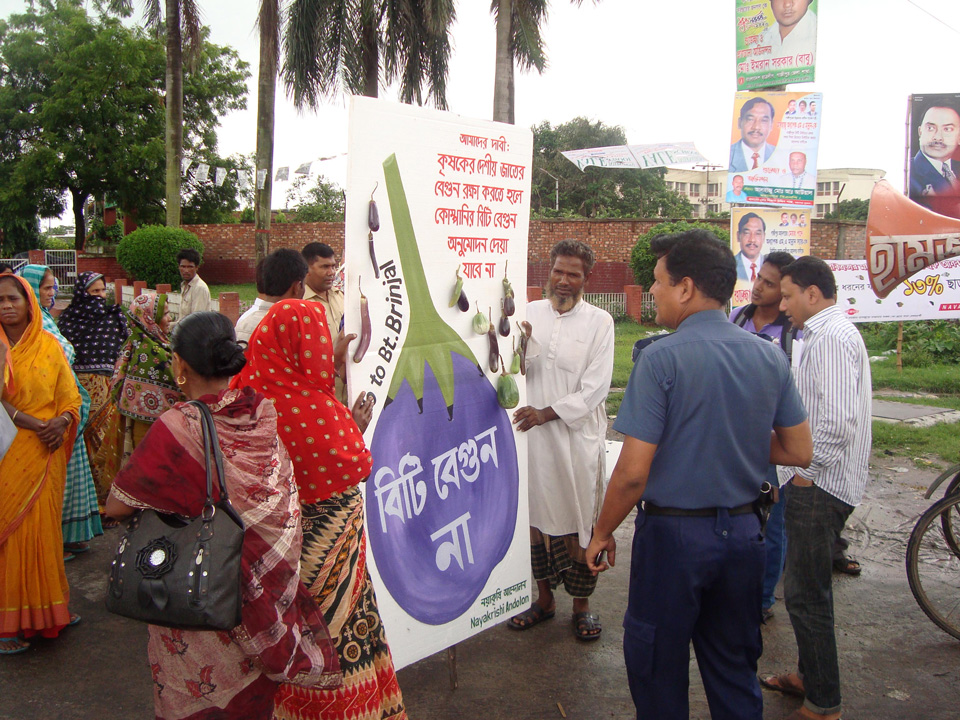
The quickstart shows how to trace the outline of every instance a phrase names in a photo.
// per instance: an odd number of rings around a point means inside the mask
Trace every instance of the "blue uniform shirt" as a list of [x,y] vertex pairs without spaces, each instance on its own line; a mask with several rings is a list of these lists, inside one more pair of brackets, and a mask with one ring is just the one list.
[[773,427],[793,427],[806,420],[806,413],[794,383],[783,351],[729,322],[721,310],[707,310],[686,318],[675,333],[646,348],[633,369],[614,429],[645,442],[657,445],[643,499],[662,507],[692,509],[712,507],[733,508],[756,500],[769,466],[770,434]]

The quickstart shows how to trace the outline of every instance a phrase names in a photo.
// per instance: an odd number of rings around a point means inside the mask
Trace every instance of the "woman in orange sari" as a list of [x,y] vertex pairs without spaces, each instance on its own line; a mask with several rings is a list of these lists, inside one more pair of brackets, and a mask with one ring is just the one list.
[[0,654],[22,653],[30,646],[26,640],[38,634],[46,638],[55,638],[63,628],[80,620],[68,611],[69,593],[63,562],[61,518],[68,454],[73,445],[82,402],[63,351],[56,339],[42,328],[42,312],[26,280],[7,274],[0,276],[0,342],[4,347],[2,403],[18,430],[12,445],[0,463],[0,574]]

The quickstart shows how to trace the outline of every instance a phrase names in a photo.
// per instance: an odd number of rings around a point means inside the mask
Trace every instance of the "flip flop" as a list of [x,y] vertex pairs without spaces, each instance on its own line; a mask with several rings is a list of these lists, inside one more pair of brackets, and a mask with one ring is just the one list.
[[773,675],[765,677],[759,677],[759,681],[762,687],[791,696],[798,697],[805,697],[805,692],[802,686],[798,686],[789,681],[790,673],[786,673],[779,675]]
[[538,603],[534,602],[529,609],[511,618],[507,625],[510,629],[517,630],[526,630],[538,624],[555,616],[555,609],[545,611]]
[[68,623],[68,627],[77,625],[81,620],[81,616],[77,614],[71,613],[70,618]]
[[587,612],[580,612],[573,615],[573,622],[575,630],[575,635],[578,640],[585,641],[594,641],[599,639],[602,633],[602,627],[598,614]]
[[0,640],[0,655],[15,655],[25,652],[30,648],[30,644],[26,641],[15,638],[5,638]]
[[860,576],[862,569],[858,561],[849,558],[843,557],[841,558],[833,559],[833,568],[838,572],[855,577]]
[[74,560],[76,556],[73,553],[69,552],[64,552],[63,560],[65,563]]

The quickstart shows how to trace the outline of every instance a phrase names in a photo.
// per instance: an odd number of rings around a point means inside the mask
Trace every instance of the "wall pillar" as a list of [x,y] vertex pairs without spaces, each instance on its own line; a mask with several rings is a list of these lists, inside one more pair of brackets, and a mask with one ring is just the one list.
[[643,286],[637,285],[626,285],[623,290],[626,297],[626,313],[630,318],[639,323],[641,322],[642,312],[642,304]]
[[219,294],[219,312],[227,317],[233,325],[237,324],[240,314],[239,310],[240,306],[239,293],[235,292],[224,292]]
[[133,282],[133,286],[134,290],[133,297],[135,299],[141,295],[145,290],[148,284],[144,281],[137,280]]
[[117,278],[113,280],[114,290],[114,303],[117,305],[122,305],[122,289],[129,284],[125,278]]

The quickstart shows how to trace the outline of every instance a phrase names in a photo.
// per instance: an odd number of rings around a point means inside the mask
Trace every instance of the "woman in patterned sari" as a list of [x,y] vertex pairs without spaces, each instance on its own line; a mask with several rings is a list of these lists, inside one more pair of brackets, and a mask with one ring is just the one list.
[[[88,541],[95,536],[103,534],[97,501],[96,490],[85,443],[82,435],[90,414],[90,399],[86,390],[73,374],[82,401],[79,424],[67,469],[62,516],[62,526],[65,555],[65,560],[72,559],[73,554],[86,552],[89,548]],[[75,356],[74,348],[62,335],[50,312],[56,297],[56,282],[52,271],[44,265],[27,265],[19,273],[29,283],[41,306],[43,328],[57,339],[68,361],[72,366]]]
[[81,402],[70,367],[56,338],[43,330],[41,309],[27,282],[10,274],[0,275],[0,361],[2,365],[2,405],[17,427],[17,436],[0,463],[0,643],[0,654],[17,654],[29,648],[27,640],[35,635],[55,638],[62,630],[80,619],[68,613],[69,591],[64,570],[61,514],[67,463],[74,443]]
[[131,304],[132,325],[130,334],[119,357],[111,380],[108,404],[97,419],[102,427],[102,443],[93,460],[101,469],[101,486],[106,490],[153,423],[183,397],[174,379],[170,347],[166,333],[171,319],[166,310],[166,294],[141,294]]
[[[216,312],[194,313],[180,322],[172,338],[177,379],[187,398],[204,402],[211,411],[224,458],[224,477],[230,500],[245,524],[240,570],[243,600],[241,625],[228,632],[172,629],[149,624],[148,656],[153,675],[156,718],[166,720],[270,720],[275,696],[280,682],[293,682],[322,687],[340,684],[340,677],[332,641],[318,608],[298,576],[301,541],[298,498],[290,460],[277,436],[277,414],[272,404],[250,388],[228,389],[229,378],[245,364],[242,347],[236,342],[231,322]],[[156,421],[114,482],[106,507],[112,517],[124,518],[140,507],[191,517],[200,516],[206,497],[206,475],[200,413],[193,405],[179,403]]]
[[[279,417],[279,435],[291,456],[300,493],[304,537],[300,576],[318,602],[335,641],[343,678],[342,688],[324,690],[284,685],[278,693],[274,718],[281,720],[401,720],[407,717],[367,567],[362,498],[357,484],[368,477],[372,463],[361,433],[349,410],[336,399],[334,348],[322,306],[300,300],[283,300],[273,306],[252,335],[247,352],[248,363],[233,385],[247,385],[274,400]],[[355,412],[365,412],[358,400]]]

